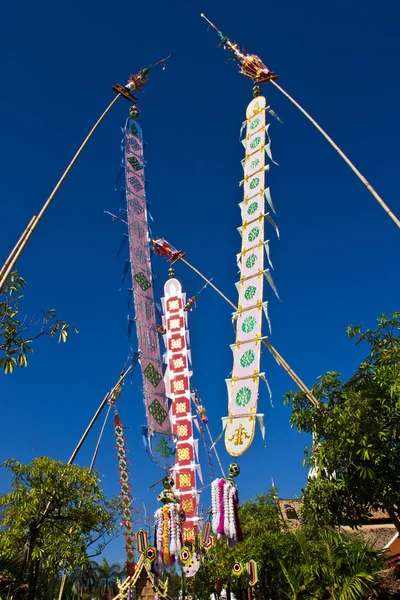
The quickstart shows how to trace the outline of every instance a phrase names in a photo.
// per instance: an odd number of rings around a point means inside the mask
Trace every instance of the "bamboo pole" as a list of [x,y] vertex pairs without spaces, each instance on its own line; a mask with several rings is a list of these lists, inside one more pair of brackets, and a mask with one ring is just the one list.
[[[281,365],[299,388],[299,389],[305,393],[315,407],[322,408],[323,404],[315,398],[315,397],[304,383],[267,339],[263,338],[261,341],[268,349],[277,362]],[[180,260],[194,271],[214,289],[227,303],[237,311],[238,309],[233,302],[228,299],[218,288],[199,271],[185,259],[181,258]]]
[[5,286],[7,280],[14,269],[16,263],[21,255],[24,248],[28,242],[32,234],[37,220],[37,216],[33,216],[31,220],[20,239],[17,243],[12,252],[12,256],[8,258],[6,262],[7,266],[4,266],[1,273],[0,286],[0,293],[2,292]]
[[208,423],[206,423],[206,427],[214,452],[220,468],[223,478],[226,478],[226,476],[219,457],[216,447],[216,445],[214,445],[214,441],[209,427]]
[[[112,406],[111,404],[110,404],[104,420],[102,428],[97,442],[90,466],[89,470],[90,474],[93,470],[95,462],[96,461],[99,448],[104,431]],[[62,599],[63,592],[67,576],[68,575],[64,572],[61,581],[59,593],[58,600]],[[120,379],[116,386],[108,393],[106,397],[109,398],[117,387],[118,385],[123,379]],[[71,464],[72,460],[76,457],[76,453],[75,456],[73,454],[68,464]],[[131,367],[124,373],[128,373]],[[46,511],[48,508],[46,506]],[[102,403],[103,405],[104,399]],[[92,419],[93,425],[94,423]]]
[[381,197],[367,180],[326,132],[311,116],[302,106],[279,85],[273,79],[269,82],[276,87],[286,98],[296,106],[300,111],[316,128],[325,138],[352,170],[373,196],[396,225],[400,228],[400,221],[389,208]]
[[112,404],[109,404],[109,407],[106,414],[99,436],[95,449],[90,466],[89,471],[91,473],[93,469],[97,458],[99,448],[103,435],[109,416],[112,406]]
[[237,308],[218,288],[199,271],[192,265],[186,260],[184,258],[180,258],[180,260],[195,272],[214,289],[228,304],[235,309],[236,312]]
[[35,214],[31,219],[12,251],[6,261],[2,267],[0,271],[0,278],[1,280],[5,271],[8,267],[11,261],[15,254],[18,250],[25,237],[31,228],[36,218]]
[[[118,100],[121,95],[119,92],[107,107],[90,131],[84,140],[53,190],[47,199],[31,227],[27,236],[22,235],[20,239],[14,247],[1,270],[0,293],[3,289],[7,277],[4,274],[6,270],[9,274],[15,267],[16,263],[26,246],[31,236],[34,231],[66,179],[86,145],[104,118]],[[7,269],[4,268],[7,263],[8,265]]]
[[126,371],[121,375],[117,383],[110,392],[108,392],[102,401],[93,417],[82,436],[78,443],[67,464],[69,465],[73,463],[80,449],[87,437],[90,431],[97,420],[103,409],[112,395],[116,389],[122,382],[133,367],[131,364]]

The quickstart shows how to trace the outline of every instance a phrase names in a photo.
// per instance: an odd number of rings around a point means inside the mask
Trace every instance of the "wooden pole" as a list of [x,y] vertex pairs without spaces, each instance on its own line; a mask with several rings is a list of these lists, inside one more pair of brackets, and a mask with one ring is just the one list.
[[111,391],[107,393],[103,400],[99,406],[96,412],[78,443],[67,464],[69,465],[73,463],[80,449],[87,437],[90,431],[97,420],[103,409],[112,395],[113,393],[133,367],[130,365],[126,371],[121,375],[117,383]]
[[21,255],[24,248],[32,234],[36,223],[37,217],[35,216],[31,219],[30,223],[17,243],[2,269],[0,276],[1,276],[0,283],[0,293],[2,292],[5,286],[7,280],[10,275],[14,269],[16,263]]
[[[315,397],[300,378],[293,370],[268,340],[264,338],[261,342],[266,346],[277,362],[281,365],[296,384],[307,396],[314,406],[322,409],[323,404],[315,398]],[[199,271],[196,268],[183,258],[179,259],[200,276],[204,280],[232,307],[237,311],[238,309],[233,302],[228,299],[220,290]]]
[[210,431],[208,423],[206,423],[206,427],[211,443],[212,446],[221,471],[223,478],[226,478],[226,476],[219,457],[216,447],[214,444],[214,441],[212,437],[211,431]]
[[279,85],[273,79],[269,82],[273,85],[297,107],[300,111],[316,128],[325,138],[352,170],[373,196],[396,225],[400,228],[400,221],[389,208],[381,197],[367,180],[332,139],[302,106]]
[[15,254],[18,250],[25,237],[28,233],[32,226],[36,218],[36,216],[34,215],[25,229],[23,233],[4,264],[2,267],[0,271],[0,279],[2,279],[4,274],[10,263]]
[[109,404],[109,407],[106,414],[101,431],[100,432],[98,440],[95,449],[89,469],[90,473],[92,472],[97,458],[99,448],[108,419],[112,406],[112,404]]
[[9,274],[15,267],[16,263],[26,246],[31,236],[34,231],[66,179],[89,140],[104,118],[118,100],[121,95],[119,92],[108,106],[92,128],[87,136],[84,140],[53,190],[47,199],[38,215],[30,228],[28,233],[26,236],[22,235],[20,239],[14,247],[6,261],[5,265],[8,264],[7,270],[4,265],[1,270],[0,293],[3,289],[7,277],[5,275],[6,269]]
[[196,268],[183,258],[180,258],[180,260],[195,272],[205,281],[233,308],[237,311],[237,307],[209,280],[199,271]]

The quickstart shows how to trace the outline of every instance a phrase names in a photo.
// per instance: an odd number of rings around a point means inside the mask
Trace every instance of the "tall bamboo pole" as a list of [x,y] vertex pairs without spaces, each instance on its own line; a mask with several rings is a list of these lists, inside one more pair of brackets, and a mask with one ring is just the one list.
[[[316,399],[312,393],[304,383],[267,339],[263,338],[261,341],[268,349],[277,362],[281,365],[288,374],[303,393],[305,393],[315,407],[322,408],[322,403]],[[195,272],[215,290],[227,303],[237,311],[238,309],[233,302],[228,299],[220,290],[197,269],[184,258],[180,258],[180,260]]]
[[121,375],[117,383],[110,392],[108,392],[102,401],[93,417],[82,436],[78,443],[67,464],[69,465],[73,463],[80,449],[87,437],[90,431],[97,420],[103,409],[111,397],[114,392],[122,382],[125,378],[128,373],[132,370],[133,366],[131,364],[126,371]]
[[270,83],[276,87],[297,109],[304,115],[325,138],[329,143],[352,170],[373,196],[396,225],[400,228],[400,221],[389,208],[381,197],[367,180],[326,132],[311,116],[306,110],[275,81],[271,79]]
[[0,272],[0,294],[3,289],[8,275],[14,270],[16,263],[26,246],[29,240],[45,213],[66,179],[86,145],[104,118],[118,100],[121,95],[119,92],[102,114],[90,131],[84,140],[58,182],[43,206],[37,217],[33,217],[24,234],[27,230],[27,235],[22,234],[21,238],[14,247],[2,268]]
[[[89,470],[90,474],[92,472],[97,458],[99,448],[103,435],[106,424],[112,407],[112,405],[110,404],[104,420],[102,428],[98,439],[92,459]],[[61,600],[67,577],[67,573],[64,571],[61,581],[59,593],[58,600]]]
[[224,479],[226,476],[220,460],[216,446],[215,444],[214,446],[214,442],[208,423],[206,423],[206,427],[210,440],[212,446],[217,460],[219,466],[223,477]]

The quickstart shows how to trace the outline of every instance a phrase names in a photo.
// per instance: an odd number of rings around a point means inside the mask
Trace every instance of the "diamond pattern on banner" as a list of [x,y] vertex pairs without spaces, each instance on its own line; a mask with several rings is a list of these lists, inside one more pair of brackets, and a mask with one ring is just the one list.
[[135,175],[132,176],[128,178],[128,180],[129,183],[135,191],[135,192],[139,192],[143,190],[144,188],[143,184],[142,183],[139,178]]
[[[132,208],[136,215],[139,215],[145,213],[145,209],[141,202],[134,196],[133,196],[127,199],[127,201],[128,207]],[[131,227],[133,225],[132,221],[131,223]]]
[[156,388],[162,379],[162,377],[152,363],[148,363],[148,364],[144,370],[143,373],[151,384]]
[[143,291],[144,291],[148,290],[151,286],[150,282],[144,274],[143,272],[139,272],[134,275],[135,282],[136,281]]
[[148,409],[150,413],[160,425],[164,422],[167,417],[167,413],[164,409],[160,402],[156,399],[148,406]]
[[138,171],[143,169],[143,166],[135,156],[133,156],[127,159],[134,171]]

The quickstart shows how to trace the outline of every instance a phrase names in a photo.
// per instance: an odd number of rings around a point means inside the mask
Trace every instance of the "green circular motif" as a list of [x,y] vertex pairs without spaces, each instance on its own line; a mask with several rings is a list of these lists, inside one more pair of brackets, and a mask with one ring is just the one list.
[[255,265],[257,258],[255,254],[251,254],[247,259],[245,265],[247,269],[250,269]]
[[257,288],[254,286],[249,286],[245,291],[244,296],[246,300],[251,300],[254,296],[256,294]]
[[250,215],[254,214],[256,212],[258,208],[258,202],[254,202],[250,204],[248,208],[247,213]]
[[260,229],[257,227],[253,227],[249,233],[248,236],[248,240],[249,242],[253,242],[259,235],[260,233]]
[[245,406],[250,402],[252,394],[250,389],[246,387],[243,387],[237,392],[235,400],[237,405],[240,406]]
[[243,333],[250,333],[254,328],[256,324],[256,318],[253,316],[249,316],[243,320],[242,326],[241,328]]
[[252,141],[250,144],[250,148],[253,149],[254,149],[259,145],[261,141],[261,137],[260,136],[256,136]]
[[251,190],[256,189],[260,182],[260,179],[257,177],[256,177],[252,179],[249,186]]
[[249,349],[250,350],[245,351],[240,358],[240,363],[243,368],[246,368],[250,366],[254,362],[255,358],[255,354],[253,350]]
[[259,118],[255,118],[250,124],[250,129],[254,130],[260,123],[260,119]]
[[254,169],[257,167],[260,162],[261,161],[257,158],[253,160],[252,161],[250,165],[251,168]]

